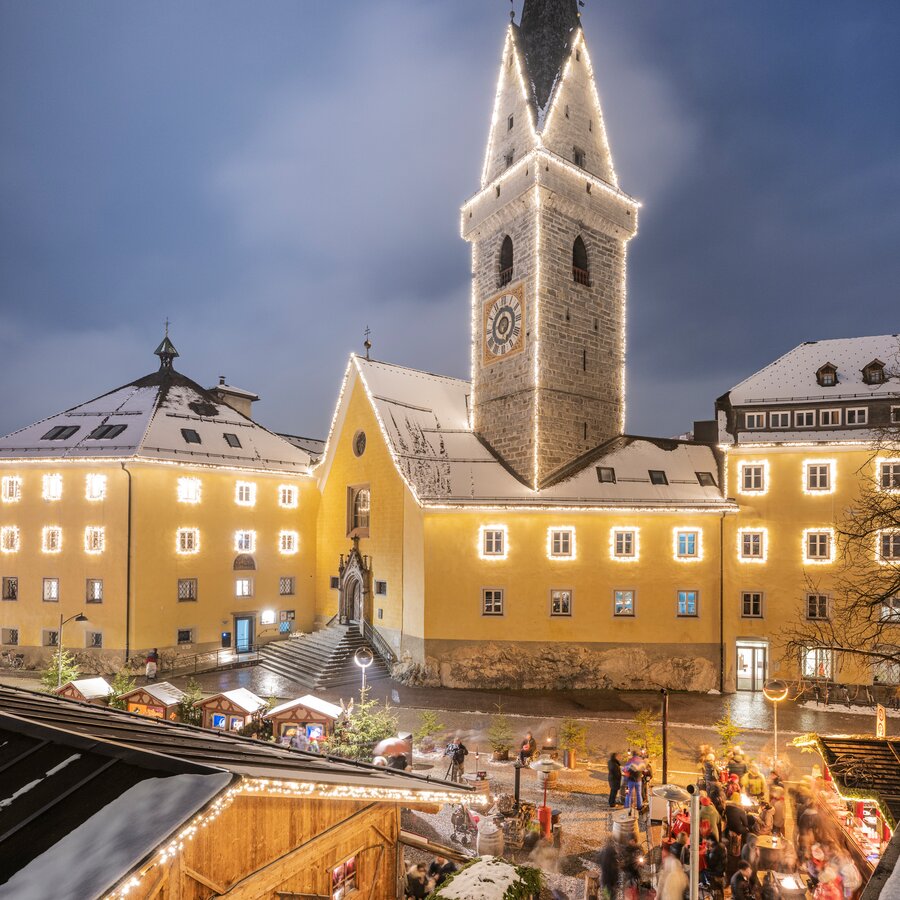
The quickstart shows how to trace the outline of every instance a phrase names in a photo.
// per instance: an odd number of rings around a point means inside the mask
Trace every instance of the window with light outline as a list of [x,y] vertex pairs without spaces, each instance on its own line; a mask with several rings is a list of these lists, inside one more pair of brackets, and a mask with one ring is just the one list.
[[679,527],[674,527],[673,532],[673,555],[676,560],[682,562],[697,562],[703,559],[702,531],[698,529]]
[[877,560],[880,565],[897,565],[900,561],[900,530],[892,529],[886,529],[876,532],[876,554]]
[[894,458],[879,458],[877,461],[877,484],[880,491],[890,493],[900,493],[900,459]]
[[62,475],[58,473],[42,475],[42,496],[44,500],[51,501],[58,501],[62,499],[63,481]]
[[738,466],[738,479],[737,490],[740,494],[763,495],[767,493],[769,481],[769,464],[767,460],[754,460],[752,461],[741,461]]
[[576,539],[574,527],[549,527],[547,533],[547,554],[550,559],[572,560],[576,558]]
[[235,504],[242,506],[251,507],[255,505],[256,501],[256,493],[257,487],[255,483],[244,481],[237,481],[235,487]]
[[102,554],[105,549],[105,528],[101,526],[87,526],[84,531],[84,549],[87,554],[94,555]]
[[202,491],[202,483],[200,479],[195,477],[179,477],[177,483],[177,496],[178,502],[182,503],[195,505],[201,503]]
[[22,485],[22,478],[19,476],[3,476],[0,482],[1,487],[0,490],[0,497],[3,503],[16,503],[21,499]]
[[836,460],[830,459],[810,459],[803,461],[803,474],[802,489],[805,494],[831,494],[835,492],[836,486]]
[[20,529],[16,526],[2,526],[0,529],[0,552],[6,554],[18,552],[20,548],[21,540]]
[[62,528],[58,526],[45,526],[42,530],[42,543],[41,541],[42,552],[48,554],[56,554],[61,552],[62,548]]
[[283,555],[292,555],[297,553],[299,548],[299,535],[297,531],[289,530],[282,530],[279,534],[279,552]]
[[179,528],[176,532],[176,553],[183,555],[197,554],[200,550],[200,532],[198,528]]
[[293,509],[298,507],[299,499],[299,492],[297,486],[293,485],[287,485],[283,484],[278,487],[279,506],[283,508],[288,508]]
[[808,564],[828,564],[833,562],[835,557],[835,537],[833,528],[811,528],[804,529],[802,546],[803,554],[803,563]]
[[240,553],[255,553],[256,545],[256,532],[252,530],[240,530],[235,532],[234,541],[234,551]]
[[737,552],[738,560],[743,563],[763,563],[767,561],[768,543],[768,532],[766,528],[749,527],[737,529]]
[[107,490],[107,478],[106,474],[90,473],[85,476],[85,498],[91,502],[97,502],[105,499]]
[[610,530],[610,558],[616,561],[625,562],[638,561],[640,554],[640,527],[626,528],[615,527]]
[[479,542],[478,546],[480,558],[486,560],[505,560],[508,555],[508,530],[506,525],[484,525],[479,528]]

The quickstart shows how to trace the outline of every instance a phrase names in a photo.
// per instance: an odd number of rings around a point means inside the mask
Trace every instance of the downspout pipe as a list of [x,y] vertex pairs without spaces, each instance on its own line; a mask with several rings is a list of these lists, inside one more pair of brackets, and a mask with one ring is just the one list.
[[720,520],[719,582],[719,688],[720,694],[724,693],[725,671],[725,649],[724,626],[724,533],[725,511],[722,511]]
[[130,660],[131,646],[130,642],[131,630],[132,560],[132,476],[124,461],[121,466],[128,479],[127,508],[127,521],[126,532],[127,536],[126,549],[126,598],[125,621],[125,660],[126,666]]

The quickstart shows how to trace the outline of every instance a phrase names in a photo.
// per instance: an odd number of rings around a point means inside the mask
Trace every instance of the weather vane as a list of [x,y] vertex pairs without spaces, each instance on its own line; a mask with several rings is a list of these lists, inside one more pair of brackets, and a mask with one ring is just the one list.
[[170,321],[168,317],[166,317],[165,322],[165,336],[168,337],[168,336]]
[[368,360],[370,357],[369,353],[372,346],[372,343],[369,338],[371,333],[370,329],[367,324],[364,332],[365,336],[364,346],[366,351],[366,359]]

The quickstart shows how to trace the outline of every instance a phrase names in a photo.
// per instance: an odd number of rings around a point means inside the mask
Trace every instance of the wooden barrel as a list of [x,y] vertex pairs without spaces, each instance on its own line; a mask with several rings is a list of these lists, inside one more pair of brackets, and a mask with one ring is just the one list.
[[614,816],[613,821],[612,836],[620,844],[627,845],[632,838],[639,839],[639,833],[637,816],[632,816],[627,813]]
[[543,790],[546,782],[546,789],[551,790],[557,786],[558,780],[558,770],[552,770],[548,772],[545,772],[538,770],[538,780],[540,789]]
[[504,848],[504,836],[502,830],[490,823],[479,827],[476,846],[476,851],[478,855],[501,856]]

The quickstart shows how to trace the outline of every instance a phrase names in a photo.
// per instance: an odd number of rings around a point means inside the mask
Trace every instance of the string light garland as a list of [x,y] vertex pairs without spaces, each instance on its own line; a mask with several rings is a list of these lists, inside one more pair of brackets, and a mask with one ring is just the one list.
[[[610,559],[619,562],[635,562],[639,560],[640,556],[640,527],[628,527],[616,526],[610,529],[609,540],[609,545]],[[630,534],[631,540],[631,548],[632,552],[629,554],[621,554],[617,553],[617,536],[622,536],[622,543],[623,549],[627,544],[627,538]]]
[[85,498],[91,502],[96,502],[105,499],[107,490],[107,475],[96,473],[90,473],[85,476]]
[[19,552],[21,540],[20,530],[17,526],[4,526],[0,528],[0,552],[5,554]]
[[17,503],[21,499],[22,481],[22,477],[15,475],[11,475],[2,477],[2,493],[0,493],[0,497],[3,503]]
[[[575,560],[577,557],[576,538],[576,530],[574,526],[552,526],[547,529],[547,557],[553,560],[564,561]],[[565,553],[555,553],[553,547],[555,535],[561,535],[568,534],[569,552]]]
[[[835,558],[835,532],[834,528],[826,527],[819,527],[817,528],[808,528],[803,530],[802,545],[802,557],[804,564],[811,565],[820,565],[833,563]],[[809,552],[810,546],[810,538],[814,536],[825,536],[828,553],[826,557],[810,556]]]
[[41,541],[42,552],[46,554],[57,554],[61,552],[62,548],[62,528],[59,526],[46,526],[42,528],[42,543]]
[[[508,527],[503,524],[496,524],[492,525],[484,525],[479,528],[479,542],[478,546],[479,556],[482,560],[489,560],[494,561],[507,559],[509,550],[508,535]],[[500,533],[501,548],[501,552],[487,552],[487,533]],[[492,537],[492,542],[496,543],[496,537]]]
[[[811,495],[822,495],[833,494],[836,490],[836,475],[837,461],[833,459],[804,459],[802,466],[802,489],[804,494]],[[826,479],[827,483],[825,487],[810,487],[810,469],[814,466],[827,466],[827,472]],[[821,477],[820,473],[815,473],[817,479]]]
[[[699,562],[703,560],[703,533],[700,529],[681,526],[677,526],[673,528],[673,557],[676,561],[684,563]],[[680,538],[683,534],[685,536],[694,535],[694,554],[680,554]]]
[[[768,546],[768,529],[764,527],[746,527],[737,529],[737,553],[738,561],[742,563],[749,563],[759,564],[767,562]],[[744,554],[744,536],[750,537],[755,536],[759,536],[759,555]],[[751,540],[750,545],[752,549],[753,542]]]

